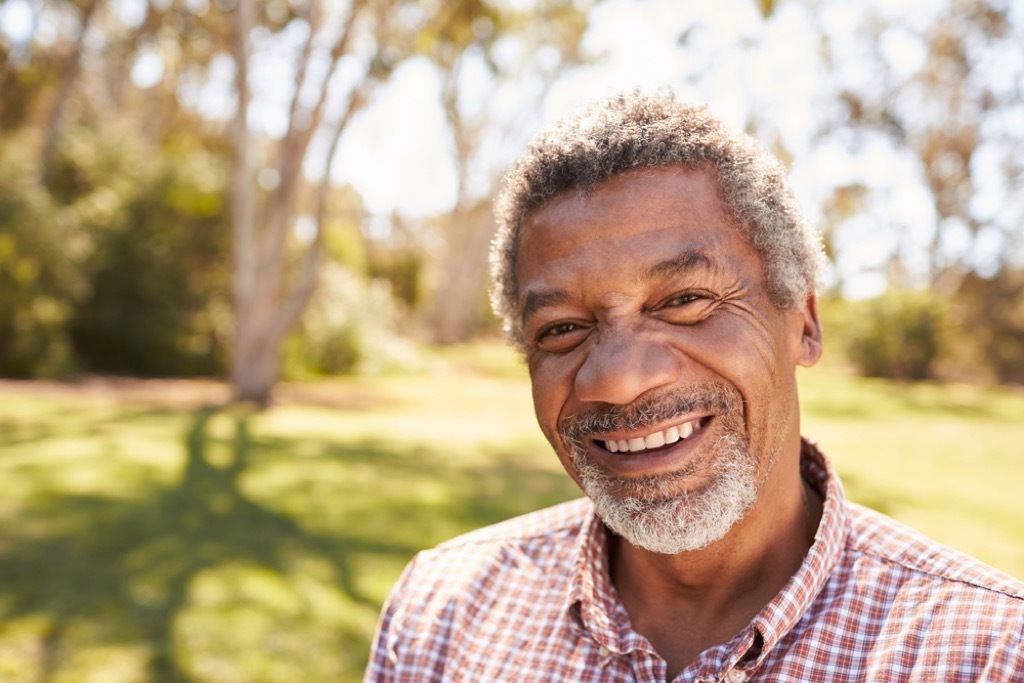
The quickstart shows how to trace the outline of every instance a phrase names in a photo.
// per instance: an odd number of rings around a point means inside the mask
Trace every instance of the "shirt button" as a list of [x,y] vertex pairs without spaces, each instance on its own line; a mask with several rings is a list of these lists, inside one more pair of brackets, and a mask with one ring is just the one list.
[[744,683],[748,675],[743,671],[739,669],[732,669],[727,674],[726,678],[729,683]]
[[610,652],[607,647],[601,646],[599,649],[599,653],[600,657],[605,658],[609,657],[611,653]]

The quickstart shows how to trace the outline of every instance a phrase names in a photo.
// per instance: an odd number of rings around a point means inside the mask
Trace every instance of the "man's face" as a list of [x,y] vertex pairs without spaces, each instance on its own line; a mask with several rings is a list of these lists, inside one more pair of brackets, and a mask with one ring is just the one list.
[[570,192],[556,198],[529,217],[521,235],[518,258],[519,293],[536,414],[541,427],[568,472],[592,498],[603,521],[634,544],[656,552],[673,553],[703,547],[720,538],[757,503],[780,457],[798,458],[799,430],[794,368],[817,361],[820,335],[813,298],[797,311],[781,311],[769,300],[761,260],[722,210],[711,173],[667,168],[632,172],[608,180],[586,199]]

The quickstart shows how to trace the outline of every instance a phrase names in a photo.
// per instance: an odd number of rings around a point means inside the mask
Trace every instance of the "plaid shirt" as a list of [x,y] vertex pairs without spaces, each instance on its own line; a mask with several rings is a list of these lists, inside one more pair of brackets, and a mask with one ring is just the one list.
[[[981,563],[941,545],[878,513],[845,501],[841,485],[826,459],[806,441],[802,462],[803,477],[825,495],[824,513],[814,543],[797,573],[749,625],[726,643],[703,651],[675,681],[776,682],[853,681],[924,681],[1024,681],[1024,584]],[[476,531],[419,554],[406,569],[385,606],[365,680],[369,682],[491,681],[664,682],[665,664],[646,639],[635,631],[610,581],[606,559],[607,531],[584,498]]]

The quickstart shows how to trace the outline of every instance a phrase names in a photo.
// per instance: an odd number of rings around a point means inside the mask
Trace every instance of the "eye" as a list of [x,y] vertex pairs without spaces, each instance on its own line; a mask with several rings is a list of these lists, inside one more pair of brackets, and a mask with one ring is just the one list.
[[555,324],[544,329],[539,336],[540,338],[551,337],[555,337],[570,333],[579,328],[575,323],[569,322]]
[[706,318],[714,308],[713,304],[715,300],[710,294],[692,291],[687,291],[674,294],[664,299],[649,311],[656,316],[672,324],[691,325],[699,322]]
[[671,297],[664,302],[661,307],[664,308],[668,307],[683,306],[689,304],[702,298],[700,295],[693,293],[683,293]]
[[540,350],[552,352],[564,352],[572,349],[584,338],[586,330],[585,326],[575,322],[564,321],[551,324],[541,328],[536,337],[536,345]]

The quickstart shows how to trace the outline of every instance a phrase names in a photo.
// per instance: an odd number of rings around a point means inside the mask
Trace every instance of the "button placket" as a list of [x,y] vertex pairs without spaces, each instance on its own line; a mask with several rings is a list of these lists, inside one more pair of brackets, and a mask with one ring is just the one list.
[[738,668],[734,668],[727,673],[724,680],[730,683],[744,683],[747,678],[746,672]]

